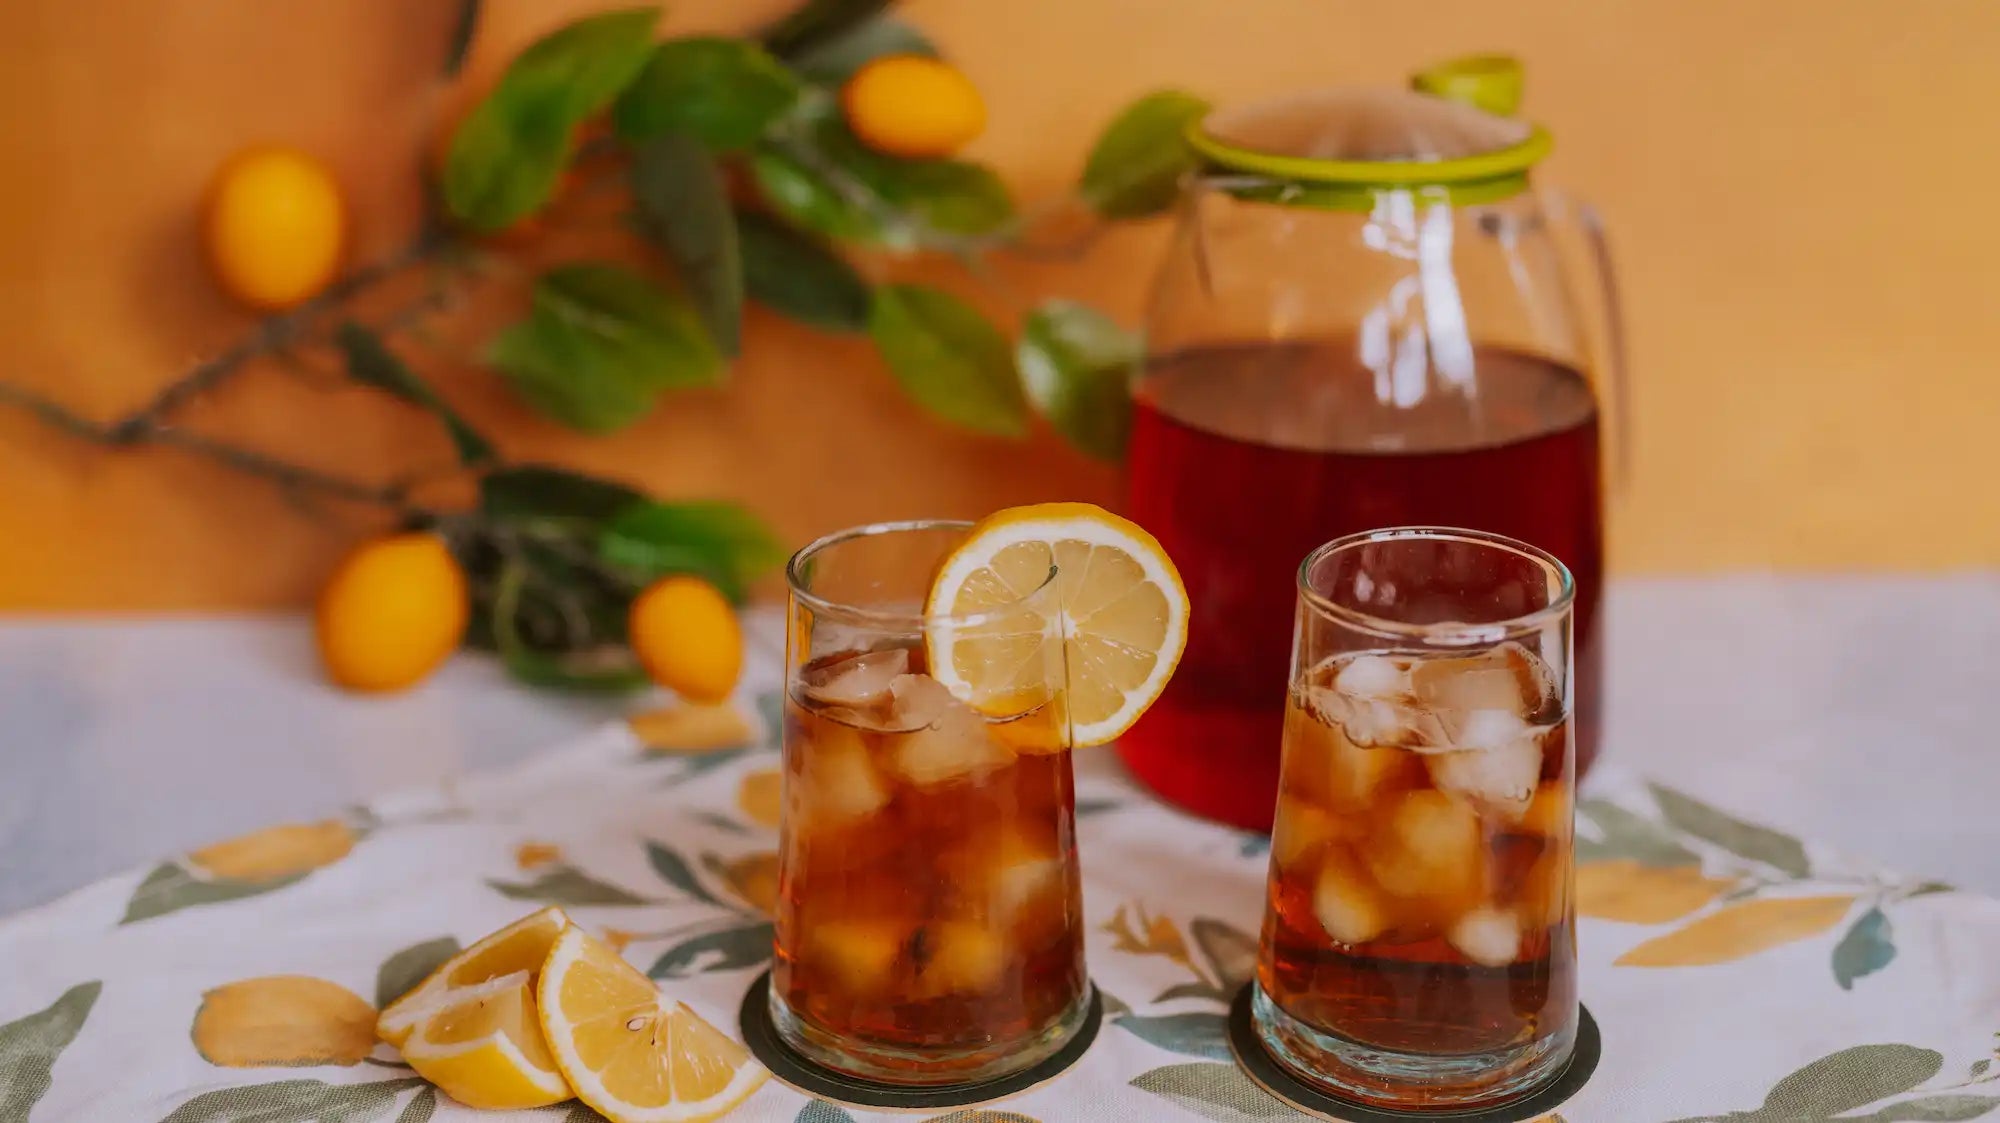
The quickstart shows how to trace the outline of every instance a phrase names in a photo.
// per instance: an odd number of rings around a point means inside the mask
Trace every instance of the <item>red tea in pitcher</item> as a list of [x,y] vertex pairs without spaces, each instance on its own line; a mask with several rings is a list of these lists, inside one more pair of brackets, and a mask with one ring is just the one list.
[[1602,594],[1599,434],[1596,398],[1582,373],[1542,358],[1501,348],[1475,347],[1470,360],[1478,379],[1455,389],[1433,371],[1363,365],[1364,346],[1353,339],[1206,347],[1154,359],[1135,388],[1128,513],[1157,537],[1179,567],[1192,603],[1188,644],[1179,671],[1153,709],[1119,742],[1120,753],[1137,776],[1164,796],[1199,813],[1247,828],[1269,828],[1277,789],[1296,570],[1309,551],[1332,538],[1371,528],[1419,524],[1468,527],[1516,537],[1553,553],[1571,569],[1576,581],[1574,730],[1579,773],[1597,753],[1603,675],[1598,613]]

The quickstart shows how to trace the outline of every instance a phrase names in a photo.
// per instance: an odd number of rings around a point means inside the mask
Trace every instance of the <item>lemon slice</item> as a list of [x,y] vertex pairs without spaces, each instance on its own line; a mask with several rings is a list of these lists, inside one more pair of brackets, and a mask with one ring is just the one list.
[[464,999],[506,990],[505,977],[526,972],[532,983],[557,936],[571,923],[560,908],[550,906],[486,936],[443,963],[415,987],[383,1009],[375,1024],[378,1037],[401,1047],[421,1021],[434,1012]]
[[769,1075],[746,1050],[683,1004],[671,1000],[608,946],[574,926],[560,934],[543,968],[538,987],[538,1006],[544,1035],[559,1068],[579,1098],[614,1123],[696,1123],[720,1117],[754,1092]]
[[[944,561],[927,598],[926,614],[936,618],[925,634],[929,672],[962,699],[989,715],[1004,716],[1040,685],[1048,627],[1040,605],[1004,611],[1045,583],[1051,559],[1056,567],[1068,672],[1068,704],[1074,745],[1102,744],[1125,732],[1161,693],[1178,663],[1187,639],[1188,600],[1178,572],[1157,541],[1136,524],[1088,503],[1051,503],[1004,509],[975,524],[966,540]],[[997,616],[972,627],[953,622],[948,616],[992,611]]]
[[465,997],[434,1010],[415,1025],[402,1046],[403,1059],[419,1074],[458,1101],[472,1107],[503,1110],[542,1107],[573,1098],[545,1042],[536,1009],[533,976],[524,970],[460,992]]

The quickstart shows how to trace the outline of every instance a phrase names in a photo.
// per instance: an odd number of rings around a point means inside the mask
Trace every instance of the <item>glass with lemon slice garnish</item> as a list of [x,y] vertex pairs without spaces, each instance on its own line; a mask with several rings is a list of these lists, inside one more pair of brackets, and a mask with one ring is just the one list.
[[841,532],[807,546],[791,561],[780,870],[770,1014],[780,1037],[806,1060],[851,1077],[904,1086],[995,1080],[1032,1067],[1059,1051],[1085,1022],[1089,997],[1074,820],[1071,747],[1114,738],[1157,695],[1180,655],[1187,613],[1178,578],[1150,535],[1087,504],[1055,504],[1004,511],[977,524],[939,521],[884,524]]

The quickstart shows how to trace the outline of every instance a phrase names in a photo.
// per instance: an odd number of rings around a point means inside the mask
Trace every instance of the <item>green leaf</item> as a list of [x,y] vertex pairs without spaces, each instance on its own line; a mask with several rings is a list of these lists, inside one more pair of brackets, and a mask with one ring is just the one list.
[[1233,997],[1234,993],[1255,976],[1259,942],[1256,937],[1220,920],[1208,917],[1197,917],[1189,923],[1188,930],[1196,946],[1202,953],[1226,995]]
[[1137,338],[1094,309],[1075,302],[1054,299],[1037,308],[1026,320],[1015,354],[1029,401],[1077,448],[1101,459],[1114,460],[1122,458],[1130,426],[1129,378],[1142,353]]
[[1150,1070],[1132,1079],[1130,1085],[1167,1099],[1184,1109],[1219,1123],[1249,1123],[1260,1120],[1299,1118],[1299,1114],[1261,1089],[1234,1064],[1203,1061],[1183,1063]]
[[793,53],[788,60],[792,69],[808,81],[829,88],[838,88],[861,67],[877,58],[909,55],[937,57],[939,52],[925,36],[905,23],[888,16],[877,16],[852,25],[840,33],[822,38],[810,47]]
[[741,39],[718,37],[693,37],[663,41],[635,82],[621,96],[614,110],[614,125],[623,138],[637,143],[673,130],[693,136],[710,148],[724,152],[748,147],[797,102],[802,86],[796,77],[759,45]]
[[1679,842],[1663,827],[1605,799],[1586,799],[1579,802],[1578,810],[1596,826],[1602,838],[1594,839],[1579,833],[1575,841],[1577,861],[1584,862],[1627,858],[1647,866],[1662,867],[1699,865],[1700,857]]
[[606,527],[597,547],[605,560],[649,579],[680,572],[694,573],[715,584],[733,599],[740,599],[747,581],[784,562],[789,554],[765,523],[740,505],[719,500],[676,503],[649,502],[630,507]]
[[1880,907],[1868,909],[1848,930],[1834,948],[1832,955],[1832,969],[1838,985],[1844,990],[1851,990],[1856,979],[1876,972],[1887,966],[1896,955],[1892,926]]
[[444,203],[451,214],[476,230],[499,230],[540,208],[550,197],[569,158],[575,127],[605,107],[638,75],[653,53],[651,35],[659,8],[650,6],[606,13],[576,21],[536,41],[514,59],[492,92],[469,113],[452,138],[440,183]]
[[408,1101],[403,1110],[396,1118],[395,1123],[427,1123],[434,1115],[437,1105],[437,1089],[433,1087],[423,1087]]
[[1121,112],[1106,129],[1091,150],[1079,185],[1083,198],[1098,213],[1108,218],[1125,219],[1149,216],[1170,208],[1177,196],[1181,177],[1199,162],[1183,137],[1187,127],[1206,113],[1211,104],[1201,97],[1175,89],[1147,94]]
[[154,868],[135,890],[120,924],[129,924],[169,914],[187,908],[236,900],[266,894],[293,884],[308,875],[303,873],[262,881],[248,881],[224,878],[209,879],[199,878],[177,863],[167,862]]
[[804,4],[762,32],[758,38],[770,51],[780,57],[788,57],[841,34],[853,26],[876,15],[889,5],[890,0],[808,0]]
[[1960,1094],[1946,1094],[1910,1100],[1888,1106],[1866,1116],[1842,1117],[1855,1123],[1951,1123],[1983,1117],[2000,1105],[2000,1098]]
[[994,435],[1019,436],[1026,432],[1026,407],[1007,341],[977,310],[951,294],[926,286],[898,283],[877,289],[872,305],[868,330],[892,373],[916,402],[936,415],[973,430]]
[[553,466],[525,465],[491,471],[480,479],[480,508],[483,514],[499,519],[549,517],[606,522],[625,509],[646,500],[643,493],[628,485]]
[[549,868],[530,882],[513,883],[487,878],[488,885],[510,899],[578,907],[601,906],[636,906],[652,903],[616,885],[599,880],[567,864],[560,864]]
[[1119,1020],[1116,1024],[1155,1046],[1169,1051],[1221,1061],[1232,1060],[1227,1038],[1227,1016],[1221,1013],[1199,1012],[1159,1016],[1130,1016]]
[[819,241],[767,217],[744,211],[736,216],[744,286],[749,296],[781,314],[827,330],[857,332],[866,328],[870,296],[869,286],[845,260]]
[[462,463],[469,465],[485,464],[496,459],[496,452],[491,443],[445,402],[395,354],[391,352],[378,334],[352,321],[346,321],[336,330],[335,339],[343,354],[348,374],[354,380],[381,389],[430,411],[448,430]]
[[794,225],[838,239],[873,243],[904,252],[931,246],[954,248],[954,239],[994,233],[1013,219],[1013,203],[1005,186],[989,168],[963,161],[894,158],[872,151],[855,138],[839,117],[827,114],[780,143],[763,146],[753,157],[752,171],[762,193],[773,209]]
[[384,1118],[404,1091],[425,1086],[423,1078],[411,1077],[363,1084],[330,1084],[318,1080],[298,1079],[222,1088],[193,1097],[164,1118],[161,1123],[362,1123]]
[[631,424],[651,408],[661,390],[715,384],[723,371],[720,358],[691,310],[683,302],[640,275],[610,264],[578,264],[554,268],[537,281],[530,317],[508,329],[492,342],[488,358],[526,400],[545,414],[585,432],[609,432]]
[[1798,839],[1778,831],[1738,819],[1685,794],[1658,784],[1648,784],[1667,821],[1679,830],[1714,844],[1742,857],[1771,866],[1795,878],[1808,877],[1811,871],[1810,861]]
[[29,1120],[33,1107],[51,1088],[53,1067],[60,1054],[73,1042],[88,1017],[103,988],[100,981],[90,981],[72,986],[47,1007],[0,1026],[0,1119]]
[[660,876],[688,896],[715,907],[726,908],[730,907],[702,885],[687,862],[674,850],[658,842],[649,841],[645,846],[649,863]]
[[642,144],[634,154],[630,176],[639,230],[671,260],[714,344],[725,356],[739,353],[744,282],[735,221],[720,168],[707,151],[683,133],[664,133]]
[[656,980],[760,966],[769,960],[773,951],[774,927],[768,920],[693,937],[669,949],[648,970],[648,975]]
[[391,955],[379,966],[375,992],[375,1006],[384,1008],[411,990],[446,961],[461,950],[458,940],[449,935],[410,945]]
[[1938,1074],[1942,1066],[1942,1055],[1933,1050],[1898,1044],[1854,1046],[1816,1060],[1781,1079],[1770,1091],[1759,1111],[1766,1116],[1819,1119],[1856,1109],[1911,1090]]

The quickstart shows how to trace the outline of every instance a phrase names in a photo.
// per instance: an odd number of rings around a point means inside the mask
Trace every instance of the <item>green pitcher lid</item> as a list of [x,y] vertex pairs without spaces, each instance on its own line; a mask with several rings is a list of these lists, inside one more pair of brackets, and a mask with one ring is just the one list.
[[1412,90],[1340,87],[1211,112],[1188,129],[1188,142],[1214,173],[1254,175],[1269,182],[1236,191],[1315,205],[1367,209],[1380,191],[1439,188],[1457,203],[1494,201],[1526,189],[1528,170],[1549,152],[1553,140],[1545,129],[1501,113],[1519,103],[1519,65],[1501,56],[1479,56],[1434,67],[1415,76]]

